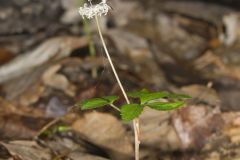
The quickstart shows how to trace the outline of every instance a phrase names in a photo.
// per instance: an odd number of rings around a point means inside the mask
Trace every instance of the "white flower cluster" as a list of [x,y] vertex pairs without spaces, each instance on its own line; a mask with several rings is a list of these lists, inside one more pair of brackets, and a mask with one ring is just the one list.
[[84,6],[79,8],[79,12],[83,19],[86,17],[86,18],[90,19],[96,16],[99,16],[106,15],[111,8],[106,2],[106,0],[102,0],[99,4],[95,5],[92,5],[91,0],[87,0],[90,2],[90,5],[86,3],[84,3]]

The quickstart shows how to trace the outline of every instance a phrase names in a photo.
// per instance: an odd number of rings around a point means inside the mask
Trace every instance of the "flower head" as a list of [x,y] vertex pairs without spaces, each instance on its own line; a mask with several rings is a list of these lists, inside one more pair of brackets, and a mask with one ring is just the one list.
[[106,15],[111,8],[106,2],[108,0],[102,0],[99,4],[95,5],[92,5],[91,0],[88,0],[89,4],[85,3],[84,3],[83,7],[81,7],[79,8],[79,12],[83,19],[86,17],[86,18],[90,19],[96,16],[99,16]]

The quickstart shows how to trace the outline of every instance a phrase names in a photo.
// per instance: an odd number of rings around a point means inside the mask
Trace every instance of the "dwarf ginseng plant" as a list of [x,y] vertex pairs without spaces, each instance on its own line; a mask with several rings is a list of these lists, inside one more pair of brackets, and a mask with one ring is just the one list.
[[[106,0],[102,0],[99,4],[93,5],[92,0],[88,0],[89,4],[85,2],[83,7],[80,7],[79,12],[83,19],[86,18],[90,19],[95,18],[96,23],[99,34],[104,50],[109,62],[117,82],[127,103],[119,107],[114,104],[119,98],[118,96],[107,96],[99,98],[95,98],[86,100],[76,105],[79,106],[84,110],[90,109],[94,109],[106,106],[110,106],[120,112],[122,120],[126,122],[133,121],[134,132],[135,140],[135,160],[139,160],[139,146],[140,142],[139,135],[140,131],[139,126],[139,120],[138,118],[142,112],[145,107],[149,107],[153,109],[165,111],[175,109],[184,105],[185,103],[181,100],[187,98],[191,98],[188,95],[172,94],[165,92],[151,92],[144,90],[137,92],[127,93],[122,85],[107,48],[103,37],[99,23],[99,17],[103,15],[107,15],[108,11],[112,8],[107,4]],[[131,103],[128,97],[135,99],[139,99],[139,103]],[[167,98],[169,101],[165,102]],[[164,101],[160,101],[164,99]]]
[[[184,99],[192,98],[190,96],[181,94],[174,94],[166,92],[151,92],[147,90],[141,90],[143,91],[135,92],[131,92],[127,93],[127,96],[134,100],[132,101],[137,101],[137,103],[130,103],[124,104],[120,106],[116,106],[114,103],[120,98],[117,96],[106,96],[98,98],[94,98],[86,100],[76,105],[80,106],[82,110],[86,110],[99,108],[107,106],[109,106],[118,111],[121,115],[122,120],[125,122],[129,122],[134,120],[140,116],[145,107],[147,107],[160,111],[167,111],[171,110],[176,109],[185,105]],[[135,159],[138,160],[139,158],[139,149],[135,152]]]

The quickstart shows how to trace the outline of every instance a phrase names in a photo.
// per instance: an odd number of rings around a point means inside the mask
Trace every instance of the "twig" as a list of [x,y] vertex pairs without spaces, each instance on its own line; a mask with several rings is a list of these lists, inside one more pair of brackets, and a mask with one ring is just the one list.
[[66,114],[62,116],[56,118],[51,121],[44,126],[42,128],[40,131],[39,130],[37,134],[34,138],[34,139],[38,139],[39,136],[51,127],[57,123],[64,117],[69,113],[72,111],[75,106],[71,106],[68,110]]
[[34,138],[36,138],[36,139],[43,133],[47,130],[52,126],[59,122],[61,120],[62,116],[57,118],[56,118],[51,121],[44,126],[37,134]]

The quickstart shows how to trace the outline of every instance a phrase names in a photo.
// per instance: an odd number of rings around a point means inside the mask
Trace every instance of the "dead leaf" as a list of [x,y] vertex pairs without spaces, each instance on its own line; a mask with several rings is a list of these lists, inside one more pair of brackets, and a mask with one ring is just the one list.
[[33,117],[29,116],[16,114],[12,113],[13,114],[7,114],[1,115],[0,120],[0,139],[4,140],[5,139],[30,139],[37,135],[38,131],[45,125],[50,121],[50,119]]
[[[19,104],[23,106],[30,106],[35,103],[40,99],[44,92],[45,88],[41,82],[38,81],[34,83],[34,85],[29,86],[26,90],[21,93],[18,99],[19,99]],[[11,98],[13,98],[12,96]]]
[[14,56],[11,52],[9,52],[6,50],[2,48],[0,48],[0,66],[8,62],[15,57]]
[[226,124],[223,131],[223,134],[230,138],[231,143],[236,145],[240,144],[240,112],[231,112],[227,113],[224,113],[223,116],[224,119]]
[[184,93],[193,97],[193,101],[199,102],[206,103],[210,105],[216,106],[220,105],[221,100],[220,99],[220,98],[215,90],[211,88],[206,87],[208,86],[199,85],[195,84],[197,85],[191,85],[182,87],[181,89]]
[[180,148],[181,147],[181,143],[179,139],[171,122],[171,117],[173,112],[163,112],[157,111],[147,108],[145,108],[143,113],[140,117],[140,123],[141,121],[140,130],[140,134],[141,144],[149,147],[156,148],[163,150],[175,150]]
[[214,54],[210,51],[207,51],[204,55],[197,59],[194,63],[195,68],[202,72],[201,74],[205,77],[207,78],[211,78],[211,79],[215,77],[224,76],[239,80],[240,78],[240,71],[239,67],[235,66],[231,66],[226,64],[225,63],[220,57]]
[[79,152],[73,152],[67,156],[73,160],[108,160],[108,159],[101,157],[88,154]]
[[57,60],[61,58],[63,58],[69,56],[71,52],[75,49],[80,48],[87,45],[88,41],[88,38],[84,37],[54,37],[56,38],[49,39],[34,50],[19,56],[7,64],[0,67],[0,83],[2,83],[15,78],[24,74],[30,70],[34,69],[34,68],[44,64],[44,63],[48,62],[53,59]]
[[8,151],[13,159],[26,160],[51,160],[51,153],[49,149],[41,147],[35,142],[33,141],[13,141],[9,143],[6,143],[0,142],[0,145],[4,146]]
[[51,66],[48,70],[46,70],[42,77],[43,79],[44,84],[53,88],[58,89],[64,91],[67,95],[72,96],[76,95],[75,94],[76,87],[70,83],[66,77],[62,74],[57,73],[61,68],[62,66],[59,64]]
[[181,141],[182,147],[186,149],[187,148],[199,149],[205,145],[215,134],[220,133],[222,128],[224,124],[219,108],[220,107],[215,107],[215,108],[204,105],[192,105],[178,110],[173,118],[173,123],[177,133]]
[[77,120],[73,123],[72,128],[79,133],[89,141],[94,144],[106,149],[112,160],[113,159],[120,160],[125,159],[129,159],[133,154],[133,147],[131,143],[126,134],[126,132],[122,124],[113,116],[109,114],[96,112],[92,112],[90,113],[86,113],[83,118]]
[[1,97],[0,98],[0,115],[11,113],[18,113],[16,112],[20,113],[20,111],[18,111],[18,109],[13,105],[12,104]]

